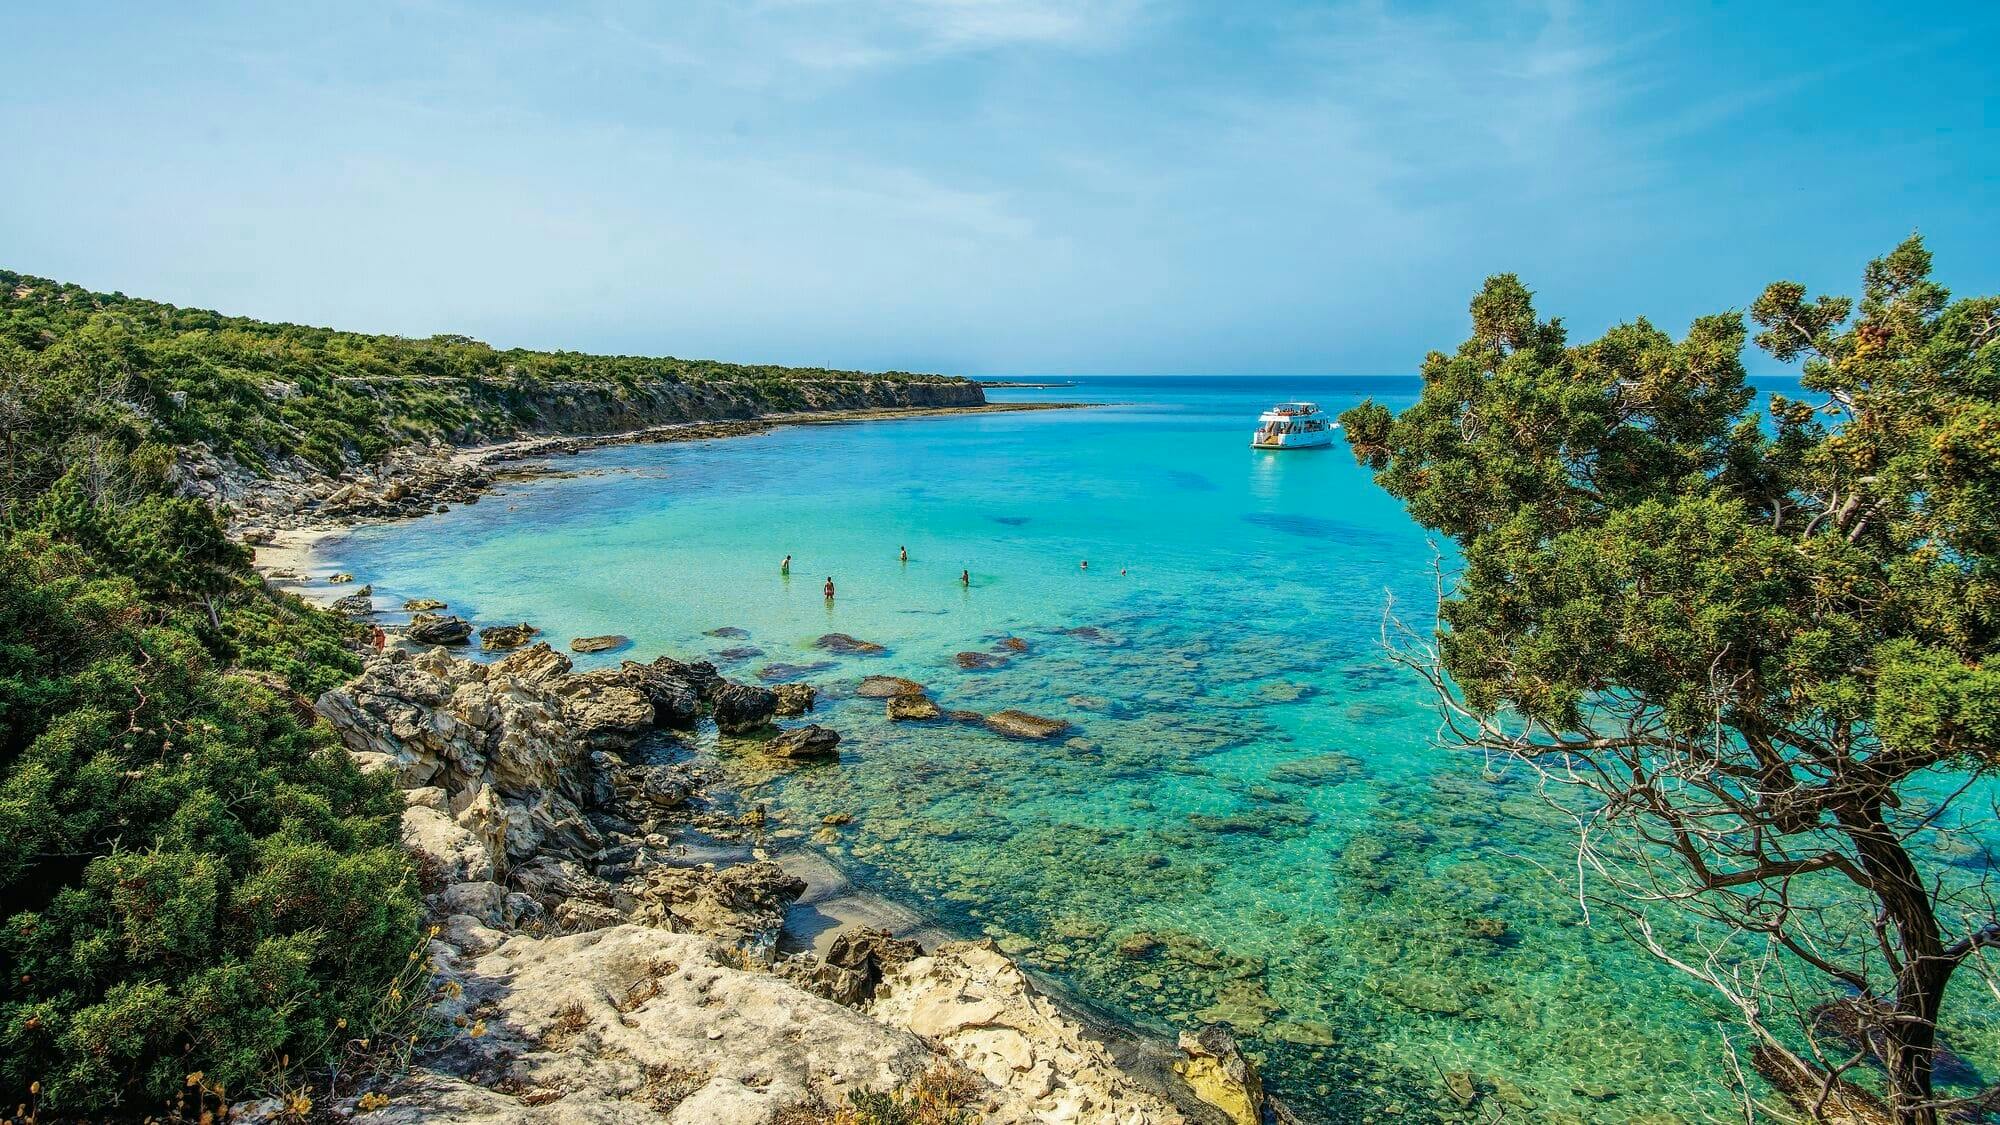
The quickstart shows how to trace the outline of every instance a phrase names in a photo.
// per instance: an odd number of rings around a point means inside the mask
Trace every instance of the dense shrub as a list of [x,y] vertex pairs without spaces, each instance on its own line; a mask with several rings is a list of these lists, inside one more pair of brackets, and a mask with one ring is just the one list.
[[[40,1080],[44,1106],[63,1113],[157,1106],[197,1070],[244,1090],[286,1056],[302,1059],[333,1038],[337,1022],[365,1012],[406,961],[417,931],[410,871],[395,837],[399,801],[382,780],[361,776],[325,729],[311,724],[286,696],[319,687],[351,665],[331,637],[339,626],[246,591],[219,630],[204,609],[166,599],[47,531],[14,529],[0,543],[0,838],[0,901],[7,903],[0,952],[6,975],[0,1000],[0,1082],[12,1094]],[[260,654],[277,675],[244,674],[223,662],[236,649]],[[289,668],[272,651],[307,654]]]

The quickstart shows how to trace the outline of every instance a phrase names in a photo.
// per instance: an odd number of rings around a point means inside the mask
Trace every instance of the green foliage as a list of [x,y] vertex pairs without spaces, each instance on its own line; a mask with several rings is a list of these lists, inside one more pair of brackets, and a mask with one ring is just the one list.
[[[0,1083],[16,1091],[39,1079],[47,1106],[69,1113],[161,1104],[195,1069],[240,1090],[277,1061],[330,1038],[336,1021],[358,1016],[399,969],[416,939],[409,866],[396,842],[398,799],[382,780],[362,777],[329,734],[286,697],[333,674],[315,669],[290,684],[229,669],[207,614],[149,592],[71,542],[32,530],[11,532],[0,548],[0,803],[0,900],[8,903],[0,954],[8,978],[0,993]],[[242,639],[257,647],[329,632],[283,610],[243,610],[263,631]]]
[[171,493],[179,432],[146,404],[145,381],[163,376],[160,342],[96,318],[49,316],[33,327],[10,305],[0,346],[0,709],[0,1098],[18,1101],[39,1081],[42,1111],[65,1115],[139,1115],[166,1105],[198,1070],[208,1084],[248,1093],[289,1059],[306,1062],[337,1048],[343,1026],[370,1026],[419,939],[413,875],[397,837],[401,801],[384,779],[363,777],[306,701],[356,671],[349,624],[266,589],[212,508]]
[[377,1026],[409,994],[417,895],[397,834],[400,803],[385,781],[361,777],[308,702],[357,671],[354,626],[265,588],[213,509],[174,493],[180,462],[197,444],[257,471],[282,454],[333,470],[413,440],[502,438],[536,426],[792,410],[860,384],[938,382],[938,377],[497,349],[459,335],[411,340],[220,316],[0,271],[0,915],[0,1101],[42,1083],[41,1107],[62,1114],[142,1113],[164,1105],[200,1070],[202,1092],[277,1081],[283,1067],[341,1055],[339,1030]]
[[[1587,702],[1616,691],[1658,700],[1674,731],[1697,732],[1716,722],[1709,682],[1718,670],[1744,677],[1722,722],[1908,725],[1900,700],[1877,691],[1884,668],[1926,666],[1970,692],[2000,651],[2000,302],[1990,298],[1952,303],[1927,278],[1929,257],[1914,238],[1871,267],[1860,321],[1842,332],[1846,300],[1806,300],[1801,286],[1774,284],[1753,307],[1761,345],[1784,358],[1811,353],[1803,383],[1832,400],[1826,410],[1776,398],[1770,428],[1758,426],[1738,355],[1746,333],[1736,315],[1701,318],[1680,342],[1639,320],[1582,347],[1567,347],[1560,322],[1538,322],[1518,280],[1495,277],[1473,303],[1474,336],[1455,352],[1426,358],[1422,401],[1398,417],[1370,402],[1342,416],[1356,453],[1421,522],[1460,544],[1466,568],[1445,607],[1444,666],[1481,712],[1512,708],[1557,730],[1575,727]],[[1997,745],[1968,731],[1934,724],[1923,735],[1959,764],[1992,763]]]
[[[435,438],[456,441],[503,438],[536,421],[534,403],[565,397],[608,411],[643,394],[680,407],[682,418],[712,417],[720,403],[728,413],[793,410],[809,406],[808,389],[817,385],[940,382],[939,376],[732,364],[711,361],[498,349],[457,334],[411,339],[257,321],[108,294],[0,270],[0,369],[64,383],[60,401],[90,405],[89,417],[61,423],[41,417],[28,430],[45,435],[73,429],[102,430],[116,418],[135,428],[152,418],[162,440],[179,446],[201,442],[254,468],[275,452],[295,453],[328,470],[350,459],[373,460],[400,443]],[[0,380],[0,423],[8,423],[10,388]],[[12,410],[34,413],[33,402]]]
[[[1768,422],[1757,417],[1740,358],[1747,331],[1739,315],[1704,316],[1678,341],[1641,320],[1572,347],[1559,321],[1539,321],[1528,292],[1511,274],[1492,278],[1472,303],[1473,335],[1453,352],[1427,356],[1421,401],[1398,416],[1370,401],[1342,415],[1354,453],[1420,522],[1457,542],[1464,562],[1440,607],[1438,681],[1461,733],[1494,748],[1562,763],[1556,775],[1601,798],[1588,815],[1630,832],[1637,898],[1668,902],[1748,933],[1840,982],[1839,1000],[1884,1056],[1893,1102],[1905,1120],[1930,1120],[1930,1056],[1946,982],[2000,937],[1991,902],[1926,854],[1965,785],[2000,765],[2000,297],[1953,301],[1929,277],[1930,255],[1915,237],[1868,267],[1859,304],[1778,282],[1751,306],[1759,346],[1782,360],[1804,360],[1802,383],[1818,402],[1773,397]],[[1795,997],[1738,995],[1742,982],[1712,978],[1756,1022]],[[1657,855],[1681,865],[1678,878],[1663,880]]]

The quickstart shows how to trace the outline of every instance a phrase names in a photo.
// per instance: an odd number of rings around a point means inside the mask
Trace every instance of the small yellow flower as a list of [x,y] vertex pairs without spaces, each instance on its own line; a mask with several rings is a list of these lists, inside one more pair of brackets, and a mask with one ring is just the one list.
[[390,1099],[384,1094],[377,1092],[370,1092],[361,1096],[356,1107],[363,1112],[369,1112],[386,1107]]
[[337,1019],[336,1028],[343,1031],[347,1026],[347,1021],[344,1017]]
[[187,1075],[185,1084],[189,1087],[193,1087],[198,1085],[204,1077],[204,1072],[200,1071],[196,1071]]
[[478,1038],[486,1034],[487,1026],[484,1020],[478,1020],[468,1030],[468,1035],[473,1038]]

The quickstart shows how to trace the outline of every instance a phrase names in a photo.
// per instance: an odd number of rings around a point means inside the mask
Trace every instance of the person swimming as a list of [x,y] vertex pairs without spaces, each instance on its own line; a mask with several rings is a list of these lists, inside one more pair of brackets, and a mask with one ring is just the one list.
[[1080,570],[1087,570],[1089,565],[1087,559],[1080,561]]
[[824,596],[828,601],[832,601],[835,597],[835,585],[833,580],[829,575],[824,584]]
[[789,576],[791,566],[792,556],[788,554],[784,558],[781,563],[780,573],[785,576]]

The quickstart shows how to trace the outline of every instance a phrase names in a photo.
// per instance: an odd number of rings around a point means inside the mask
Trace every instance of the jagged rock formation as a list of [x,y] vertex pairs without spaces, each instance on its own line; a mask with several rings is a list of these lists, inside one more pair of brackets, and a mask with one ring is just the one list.
[[884,977],[866,1011],[880,1021],[909,1030],[1003,1090],[1026,1101],[1036,1121],[1179,1122],[1186,1119],[1177,1107],[1141,1085],[1117,1066],[1105,1047],[1084,1035],[1081,1027],[1034,987],[1022,970],[987,941],[951,943],[902,965]]
[[[723,679],[711,667],[663,660],[577,675],[564,655],[539,642],[486,666],[436,650],[371,657],[362,675],[316,705],[366,768],[391,771],[406,791],[404,834],[438,886],[426,899],[442,922],[430,950],[443,976],[463,990],[441,1014],[479,1021],[486,1034],[461,1039],[388,1089],[389,1103],[364,1120],[486,1123],[640,1120],[727,1125],[821,1119],[859,1090],[891,1091],[942,1065],[967,1071],[977,1121],[1157,1125],[1220,1120],[1183,1090],[1155,1089],[1133,1077],[990,943],[951,943],[931,952],[880,931],[841,934],[823,958],[777,951],[787,911],[806,884],[773,861],[690,864],[674,856],[672,830],[701,800],[699,774],[687,765],[629,760],[623,753],[700,705],[737,708],[739,721],[768,725],[776,694]],[[836,732],[809,726],[777,735],[803,746],[838,743]]]

